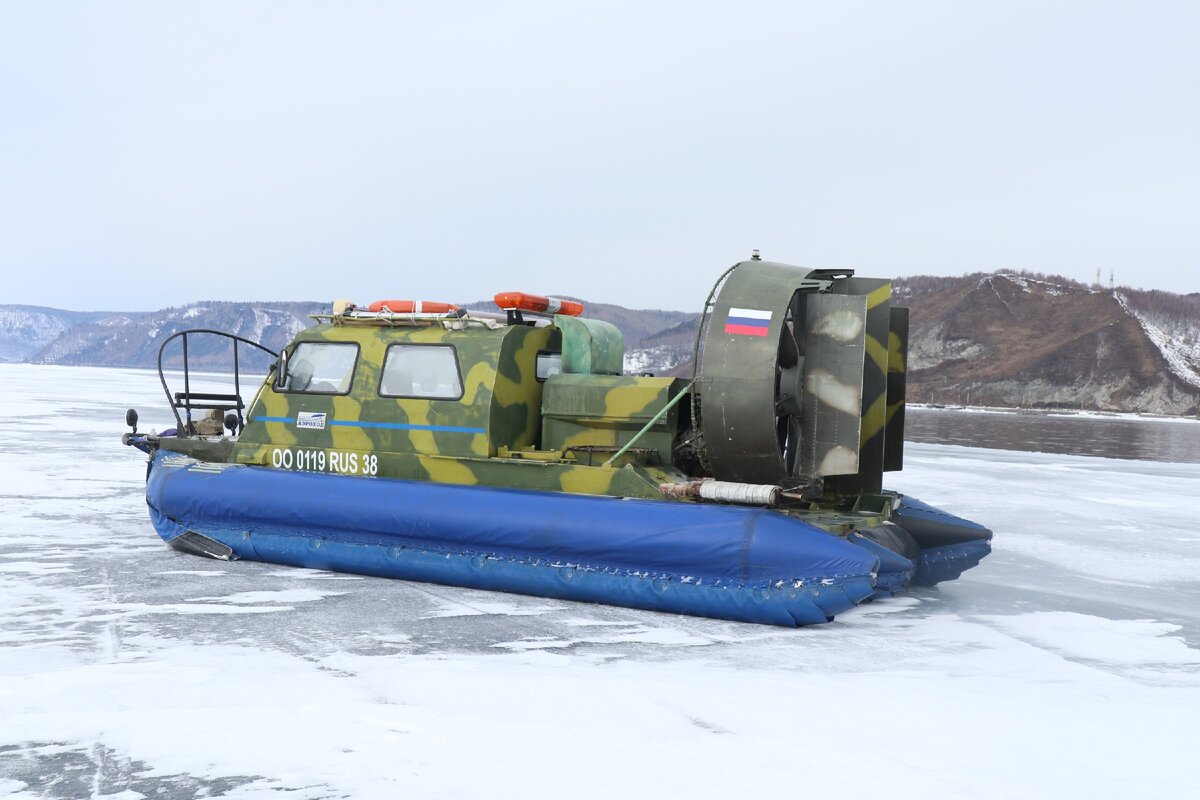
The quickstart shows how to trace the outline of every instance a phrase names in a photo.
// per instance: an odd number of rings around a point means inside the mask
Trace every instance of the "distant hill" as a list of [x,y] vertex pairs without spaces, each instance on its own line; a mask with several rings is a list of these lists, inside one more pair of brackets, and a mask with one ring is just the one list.
[[1061,277],[1019,272],[1005,272],[952,278],[916,277],[895,282],[897,301],[910,307],[909,397],[910,401],[1017,407],[1084,409],[1194,415],[1200,412],[1200,297],[1174,295],[1167,292],[1093,288]]
[[[955,277],[919,276],[894,280],[894,301],[910,307],[909,400],[915,402],[1043,408],[1062,408],[1192,415],[1200,414],[1200,295],[1092,287],[1060,277],[1020,272],[999,272]],[[161,341],[178,330],[198,327],[229,331],[278,350],[311,321],[307,315],[327,311],[327,304],[311,302],[204,302],[152,312],[75,312],[26,306],[0,306],[0,361],[154,368]],[[618,325],[626,337],[625,372],[690,376],[698,313],[637,309],[587,302],[588,315]],[[216,340],[205,343],[198,339],[190,351],[197,367],[227,368],[230,355]],[[247,353],[247,366],[264,366],[267,359]],[[494,308],[489,301],[468,304],[471,308]],[[166,363],[178,366],[178,354]]]
[[[297,332],[312,323],[306,315],[328,309],[326,304],[298,302],[240,303],[212,301],[148,312],[73,312],[24,306],[0,306],[0,361],[123,367],[156,367],[160,345],[175,332],[190,328],[206,328],[230,332],[277,350],[287,344]],[[229,350],[219,339],[199,337],[188,345],[192,367],[225,369],[231,364]],[[253,368],[265,366],[270,357],[250,347],[238,351],[246,366]],[[183,362],[178,344],[167,352],[166,366],[178,366]]]
[[105,312],[77,312],[33,306],[9,305],[0,307],[0,362],[21,362],[29,360],[38,352],[76,326],[105,316]]

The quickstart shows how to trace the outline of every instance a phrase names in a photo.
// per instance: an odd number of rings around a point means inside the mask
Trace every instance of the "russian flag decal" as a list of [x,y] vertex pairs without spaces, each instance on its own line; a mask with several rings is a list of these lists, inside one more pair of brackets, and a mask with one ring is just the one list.
[[771,315],[771,311],[763,310],[730,307],[724,332],[730,334],[737,334],[755,336],[767,336]]

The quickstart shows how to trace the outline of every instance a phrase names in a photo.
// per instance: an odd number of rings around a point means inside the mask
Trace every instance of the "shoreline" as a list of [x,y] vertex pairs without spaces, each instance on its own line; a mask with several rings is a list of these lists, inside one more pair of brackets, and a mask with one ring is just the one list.
[[1079,410],[1013,407],[972,406],[955,404],[909,403],[906,408],[929,411],[951,411],[955,412],[1021,415],[1029,415],[1060,418],[1120,420],[1155,422],[1187,423],[1200,424],[1200,417],[1152,414],[1144,412],[1126,412],[1079,409]]

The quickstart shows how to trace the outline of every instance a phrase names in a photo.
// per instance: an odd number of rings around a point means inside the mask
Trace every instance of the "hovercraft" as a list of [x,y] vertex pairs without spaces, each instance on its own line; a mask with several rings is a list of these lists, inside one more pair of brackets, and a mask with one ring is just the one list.
[[[364,307],[340,300],[280,352],[230,334],[200,329],[177,332],[160,347],[159,370],[178,428],[160,435],[137,433],[137,413],[130,409],[124,441],[149,454],[146,490],[151,519],[160,536],[176,550],[218,559],[241,559],[792,627],[823,622],[867,599],[956,578],[991,552],[989,529],[883,488],[883,473],[902,468],[908,315],[891,301],[890,281],[855,277],[850,270],[807,269],[759,260],[756,255],[721,274],[705,304],[696,335],[690,379],[623,374],[625,340],[615,325],[585,317],[578,302],[514,292],[498,294],[494,313],[423,301],[383,299]],[[234,391],[228,394],[191,391],[188,340],[214,336],[232,339]],[[248,347],[274,359],[251,403],[243,402],[240,371]],[[163,373],[164,355],[176,340],[182,341],[184,390],[172,394]]]

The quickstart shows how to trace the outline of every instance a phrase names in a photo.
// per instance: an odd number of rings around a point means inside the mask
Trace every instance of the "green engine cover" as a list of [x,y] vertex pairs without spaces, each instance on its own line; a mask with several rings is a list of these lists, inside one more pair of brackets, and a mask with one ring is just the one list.
[[[626,444],[679,392],[682,381],[674,378],[557,374],[550,377],[544,384],[542,415],[542,448],[550,450],[565,450],[575,447],[617,448]],[[678,406],[674,406],[636,442],[635,447],[657,450],[661,464],[671,465],[673,443],[678,429]]]
[[599,320],[556,315],[553,322],[562,334],[562,372],[570,374],[621,375],[623,371],[624,339],[620,330],[613,325]]

